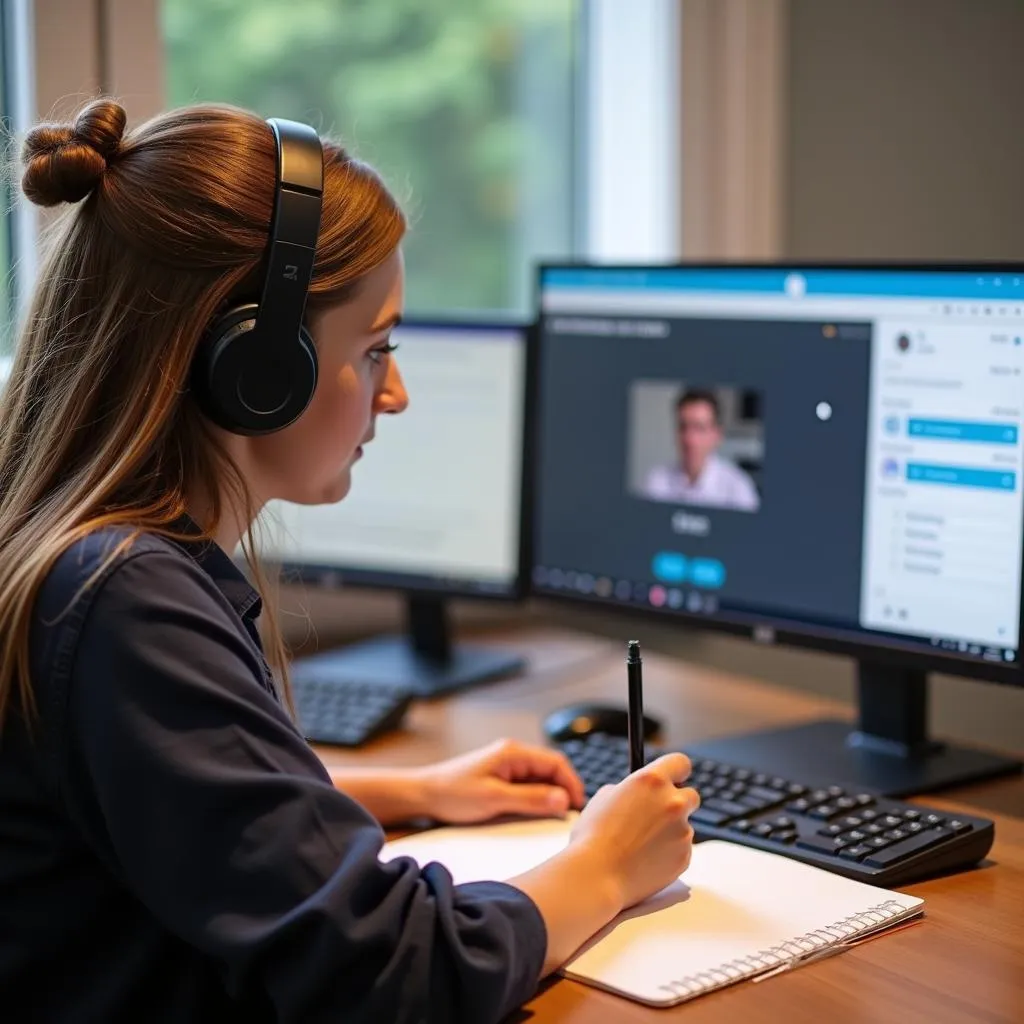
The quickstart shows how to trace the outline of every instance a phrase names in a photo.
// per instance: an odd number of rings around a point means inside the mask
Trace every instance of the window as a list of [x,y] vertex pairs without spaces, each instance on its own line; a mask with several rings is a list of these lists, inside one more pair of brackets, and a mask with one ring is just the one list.
[[577,45],[581,0],[161,0],[162,33],[166,51],[168,105],[207,100],[234,102],[262,113],[307,120],[336,137],[379,170],[410,213],[411,229],[404,247],[408,270],[407,308],[415,314],[457,309],[527,310],[533,298],[532,259],[565,257],[575,251],[580,205],[575,127]]
[[[1,175],[0,180],[0,209],[2,213],[0,220],[0,359],[11,350],[14,316],[14,297],[12,264],[13,240],[13,183],[8,175]],[[11,72],[12,63],[8,57],[9,34],[4,11],[0,10],[0,137],[6,139],[10,137],[12,121],[9,105],[11,91],[9,79]]]

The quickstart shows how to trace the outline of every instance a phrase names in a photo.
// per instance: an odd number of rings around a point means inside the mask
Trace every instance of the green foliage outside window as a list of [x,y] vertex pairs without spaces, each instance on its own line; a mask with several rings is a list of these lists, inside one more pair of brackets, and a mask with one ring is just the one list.
[[578,8],[577,0],[162,0],[169,101],[175,105],[204,100],[231,102],[271,115],[307,120],[377,167],[410,213],[412,229],[406,243],[407,308],[412,312],[470,309],[524,309],[531,299],[531,259],[570,255],[574,222],[574,45]]

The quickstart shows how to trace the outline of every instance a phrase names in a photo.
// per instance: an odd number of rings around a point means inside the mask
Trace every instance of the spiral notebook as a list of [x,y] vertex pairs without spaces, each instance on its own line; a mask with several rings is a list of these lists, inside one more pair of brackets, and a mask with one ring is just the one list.
[[[652,1006],[671,1006],[736,982],[756,978],[837,953],[860,940],[923,913],[923,900],[862,883],[778,855],[719,840],[695,844],[690,868],[679,879],[648,900],[617,917],[559,970],[564,975]],[[405,854],[424,864],[434,860],[447,866],[457,883],[490,879],[505,880],[537,865],[567,845],[572,818],[479,826],[439,828],[387,843],[380,856],[383,861]]]

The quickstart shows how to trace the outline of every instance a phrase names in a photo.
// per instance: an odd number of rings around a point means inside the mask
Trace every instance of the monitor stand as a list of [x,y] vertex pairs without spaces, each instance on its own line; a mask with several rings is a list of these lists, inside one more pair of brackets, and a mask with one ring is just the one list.
[[855,728],[843,721],[816,721],[802,725],[729,737],[684,747],[690,758],[710,758],[805,782],[837,783],[864,788],[895,797],[935,791],[1021,771],[1021,761],[979,750],[948,744],[929,738],[927,727],[927,674],[861,661],[858,666],[858,721]]
[[488,647],[453,642],[444,598],[409,594],[407,598],[407,634],[385,636],[345,646],[301,659],[301,664],[316,668],[318,673],[335,674],[347,681],[401,685],[407,687],[418,697],[433,697],[499,678],[520,673],[525,667],[525,659],[517,653]]

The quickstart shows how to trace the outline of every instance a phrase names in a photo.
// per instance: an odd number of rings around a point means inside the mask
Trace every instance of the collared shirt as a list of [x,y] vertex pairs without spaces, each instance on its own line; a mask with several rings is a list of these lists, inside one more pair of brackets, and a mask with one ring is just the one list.
[[644,494],[655,500],[676,502],[746,511],[756,511],[760,503],[758,493],[750,477],[730,461],[714,453],[708,458],[702,473],[693,481],[679,467],[655,467],[648,476]]
[[40,1024],[351,1022],[495,1022],[533,993],[546,951],[545,924],[532,900],[515,888],[499,882],[454,886],[446,869],[402,858],[383,865],[378,859],[384,832],[361,806],[338,790],[279,702],[255,630],[260,600],[228,556],[212,542],[182,544],[147,534],[102,567],[126,531],[103,530],[70,547],[52,569],[37,600],[31,637],[31,669],[38,717],[29,724],[15,704],[0,739],[0,989],[4,1021]]

